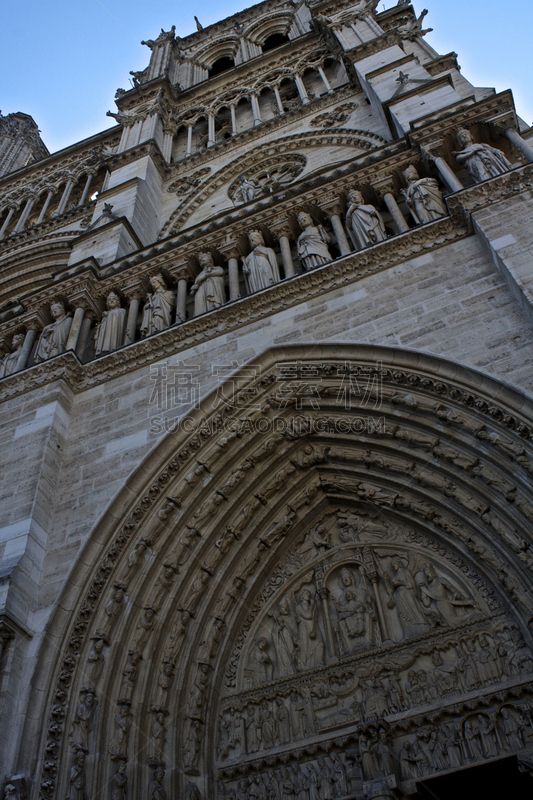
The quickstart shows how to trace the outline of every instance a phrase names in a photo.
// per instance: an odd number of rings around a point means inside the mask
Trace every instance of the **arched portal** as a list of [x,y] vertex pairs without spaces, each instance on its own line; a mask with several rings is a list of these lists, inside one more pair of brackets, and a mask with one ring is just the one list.
[[[384,348],[336,345],[272,350],[240,371],[200,405],[150,455],[102,519],[72,575],[52,624],[35,681],[27,740],[43,729],[38,765],[43,796],[74,798],[80,779],[90,795],[136,798],[162,796],[194,798],[297,797],[360,798],[399,791],[413,796],[420,782],[506,757],[531,758],[531,588],[533,508],[529,499],[533,463],[531,402],[488,377],[436,358]],[[27,773],[35,748],[21,748]]]

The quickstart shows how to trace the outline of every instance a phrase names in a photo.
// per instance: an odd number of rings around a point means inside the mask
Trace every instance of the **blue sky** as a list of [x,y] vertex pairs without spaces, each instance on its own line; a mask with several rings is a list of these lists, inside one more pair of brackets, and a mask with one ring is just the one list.
[[[190,4],[165,0],[55,0],[44,4],[41,0],[0,1],[0,28],[2,35],[0,54],[0,108],[3,114],[21,110],[32,115],[41,129],[43,139],[52,152],[111,126],[112,121],[105,116],[107,110],[115,110],[114,99],[116,88],[129,86],[129,70],[143,69],[148,62],[149,50],[139,44],[141,39],[155,38],[162,26],[167,30],[175,23],[178,35],[184,36],[196,30],[193,15],[197,15],[204,26],[237,12],[247,5],[247,0],[191,0]],[[518,112],[530,125],[533,121],[533,59],[531,55],[533,28],[533,0],[519,0],[503,5],[497,0],[414,0],[415,10],[430,9],[424,25],[435,29],[426,40],[442,54],[453,50],[458,53],[463,75],[477,86],[493,86],[499,91],[508,88],[513,90]],[[381,0],[379,10],[395,5],[397,0]]]

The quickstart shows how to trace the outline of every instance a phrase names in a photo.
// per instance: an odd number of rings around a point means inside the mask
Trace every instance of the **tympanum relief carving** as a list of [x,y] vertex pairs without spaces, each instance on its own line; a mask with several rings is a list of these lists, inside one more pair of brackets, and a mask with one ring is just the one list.
[[[453,713],[465,706],[473,708],[482,696],[487,707],[496,688],[510,686],[533,672],[533,657],[518,627],[482,579],[456,555],[434,541],[391,522],[339,508],[313,525],[279,564],[249,616],[232,657],[218,721],[217,755],[221,797],[293,797],[342,798],[359,792],[364,784],[386,779],[391,787],[468,763],[494,757],[496,752],[521,750],[529,744],[530,728],[520,727],[520,710],[481,710],[457,720]],[[433,714],[437,721],[406,737],[405,732],[420,714]],[[311,740],[325,755],[313,760],[302,759],[303,747]],[[253,769],[246,777],[231,778],[238,764]],[[341,735],[353,744],[337,754],[334,747]],[[287,748],[294,751],[294,763],[287,762]],[[282,760],[276,768],[276,756],[284,753]],[[322,795],[321,784],[330,788]]]

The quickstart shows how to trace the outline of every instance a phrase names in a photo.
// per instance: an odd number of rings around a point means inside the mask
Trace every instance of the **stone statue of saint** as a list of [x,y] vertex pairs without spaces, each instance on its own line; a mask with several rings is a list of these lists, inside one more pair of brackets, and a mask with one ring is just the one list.
[[265,246],[264,238],[260,231],[254,230],[249,233],[249,241],[252,248],[252,252],[243,259],[243,272],[247,276],[250,292],[252,293],[269,287],[280,280],[279,269],[275,253],[273,249]]
[[54,321],[43,328],[36,351],[34,361],[38,363],[65,352],[66,345],[72,322],[72,315],[66,313],[63,303],[57,301],[51,302],[50,311]]
[[298,221],[303,232],[300,235],[297,241],[297,250],[306,271],[330,262],[332,257],[328,249],[327,245],[331,240],[328,234],[322,225],[315,226],[309,214],[305,212],[301,212],[298,216]]
[[239,187],[243,203],[247,203],[253,201],[255,198],[257,188],[254,182],[250,180],[244,174],[240,176],[240,187]]
[[226,301],[224,283],[224,270],[220,267],[214,265],[213,256],[209,253],[200,253],[198,259],[202,270],[197,277],[195,282],[191,289],[191,293],[194,297],[195,305],[195,316],[206,312],[223,305]]
[[142,323],[141,324],[141,337],[145,337],[149,335],[160,331],[170,326],[171,322],[171,314],[175,301],[174,293],[167,289],[163,277],[160,275],[151,276],[150,282],[153,289],[153,293],[148,294],[148,299],[144,306]]
[[70,771],[69,780],[69,790],[67,796],[67,800],[87,800],[87,797],[85,787],[86,783],[85,766],[85,752],[82,750],[78,750],[75,756],[74,763]]
[[380,214],[373,205],[365,204],[361,192],[351,189],[348,193],[348,199],[349,205],[346,216],[346,227],[353,244],[356,249],[361,249],[385,240],[387,237],[383,220]]
[[456,138],[462,150],[453,154],[458,162],[463,165],[469,174],[477,183],[504,173],[513,167],[500,150],[483,143],[475,143],[471,134],[465,129],[459,129]]
[[402,190],[408,206],[414,219],[417,224],[423,224],[429,222],[447,214],[446,206],[445,206],[436,180],[432,178],[420,178],[414,166],[409,166],[403,173],[408,185],[407,190]]
[[121,308],[120,297],[112,290],[107,297],[107,310],[103,313],[101,321],[98,323],[95,334],[95,351],[96,355],[114,350],[123,344],[126,315],[126,310]]
[[13,336],[12,341],[12,352],[8,353],[0,362],[0,378],[6,377],[16,372],[17,365],[25,339],[25,335],[22,333],[18,333]]

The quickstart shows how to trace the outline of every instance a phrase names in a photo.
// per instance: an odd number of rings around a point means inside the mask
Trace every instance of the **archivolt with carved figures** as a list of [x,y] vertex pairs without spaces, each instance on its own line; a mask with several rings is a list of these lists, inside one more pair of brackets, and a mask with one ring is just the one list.
[[[42,664],[58,663],[35,676],[35,715],[27,727],[28,742],[40,723],[45,731],[39,753],[42,796],[76,797],[80,780],[91,794],[104,791],[116,800],[136,797],[275,798],[363,798],[377,782],[409,795],[420,778],[494,759],[503,753],[526,754],[532,750],[531,693],[533,686],[530,619],[533,507],[528,498],[533,466],[531,403],[516,392],[480,374],[439,359],[386,348],[328,345],[317,348],[291,347],[267,352],[209,397],[157,446],[100,522],[76,568],[50,629]],[[31,772],[32,748],[22,748],[25,770]],[[48,686],[46,705],[38,696]]]

